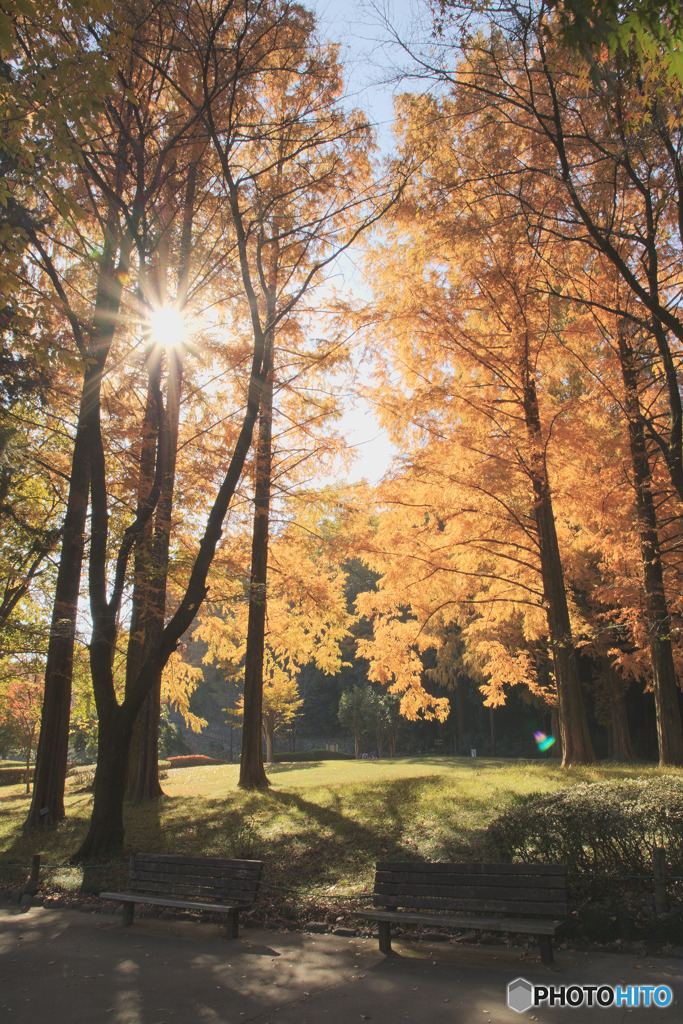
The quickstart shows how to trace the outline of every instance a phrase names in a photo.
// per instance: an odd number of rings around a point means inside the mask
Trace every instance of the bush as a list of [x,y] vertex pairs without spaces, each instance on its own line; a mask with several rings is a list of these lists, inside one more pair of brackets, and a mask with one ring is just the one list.
[[229,762],[212,758],[204,755],[194,754],[189,755],[175,756],[167,758],[168,765],[174,769],[179,768],[200,766],[209,765],[221,765]]
[[[67,778],[72,779],[75,786],[82,790],[93,791],[96,767],[96,762],[92,764],[73,766],[67,771]],[[159,778],[161,780],[167,777],[167,772],[171,765],[170,761],[166,760],[158,760]]]
[[[6,786],[26,783],[26,767],[20,767],[4,766],[0,768],[0,786]],[[29,779],[33,780],[34,770],[33,765],[29,771]]]
[[184,755],[190,755],[192,751],[179,726],[176,724],[169,723],[166,719],[162,717],[159,724],[159,751],[162,757],[166,757]]
[[287,752],[275,753],[274,758],[275,762],[279,763],[286,762],[297,762],[354,759],[353,755],[340,751],[324,750],[313,750],[293,752]]
[[525,797],[490,823],[485,836],[501,858],[526,862],[565,863],[570,871],[603,874],[649,875],[652,871],[652,852],[656,845],[665,849],[669,871],[673,874],[683,874],[683,778],[663,777],[650,780],[613,781],[579,785],[553,794],[532,794]]

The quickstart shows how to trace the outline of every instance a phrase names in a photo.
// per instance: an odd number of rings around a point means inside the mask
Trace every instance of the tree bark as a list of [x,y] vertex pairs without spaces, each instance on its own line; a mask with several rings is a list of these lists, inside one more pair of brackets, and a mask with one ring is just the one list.
[[525,342],[521,366],[523,385],[523,403],[526,426],[531,448],[528,470],[534,493],[534,514],[537,530],[544,597],[558,700],[559,737],[562,744],[562,766],[596,761],[590,737],[578,673],[578,667],[571,629],[562,564],[557,537],[551,493],[547,471],[535,381],[529,362],[528,344]]
[[635,761],[635,753],[633,748],[626,709],[624,686],[618,674],[606,658],[604,672],[605,672],[609,695],[608,750],[608,756],[612,759],[620,761]]
[[270,785],[264,768],[261,739],[263,675],[266,613],[267,609],[267,572],[272,461],[272,412],[273,378],[270,372],[264,384],[260,408],[256,463],[255,507],[253,528],[245,672],[243,731],[239,786],[246,789],[264,789]]
[[[183,369],[181,353],[169,350],[167,357],[168,372],[166,413],[161,424],[154,415],[153,395],[148,394],[147,404],[157,431],[165,430],[165,466],[153,530],[151,521],[136,551],[135,584],[133,602],[135,608],[137,590],[144,608],[138,641],[133,649],[129,646],[126,681],[135,679],[147,649],[159,641],[165,622],[170,539],[175,482]],[[159,779],[159,723],[161,711],[161,673],[160,671],[135,721],[131,749],[126,796],[136,805],[156,799],[163,794]],[[178,287],[177,308],[182,311],[186,306],[190,271],[197,177],[197,165],[202,144],[195,142],[190,151],[190,162],[185,190],[178,270]],[[154,443],[143,454],[141,461],[141,504],[150,494],[154,469]],[[160,297],[164,296],[166,264],[162,261],[159,288]],[[160,360],[161,354],[157,353],[151,357]],[[131,625],[131,643],[133,639],[133,629]]]
[[89,455],[83,415],[83,390],[74,445],[61,552],[56,585],[46,663],[43,705],[34,777],[33,795],[26,823],[27,827],[55,824],[65,818],[64,796],[67,765],[75,635],[79,592],[84,549],[89,487]]
[[466,731],[465,708],[463,685],[461,681],[457,680],[455,686],[455,708],[456,714],[455,718],[456,724],[456,754],[465,754],[465,744],[464,739]]
[[656,510],[652,489],[652,481],[638,393],[638,368],[626,325],[623,321],[618,328],[619,353],[625,393],[625,408],[628,421],[629,439],[639,527],[650,653],[652,669],[660,766],[683,765],[683,732],[679,702],[679,688],[676,677],[671,639],[671,624],[664,583]]
[[[127,689],[123,705],[118,706],[111,668],[116,639],[116,618],[120,605],[129,552],[143,525],[139,518],[126,530],[117,558],[112,597],[107,601],[106,584],[108,525],[106,480],[100,418],[100,392],[103,363],[100,359],[88,368],[86,376],[90,391],[87,423],[91,457],[92,536],[89,565],[90,601],[93,626],[90,654],[92,678],[99,721],[109,716],[123,723],[119,731],[120,745],[123,749],[123,766],[127,765],[133,722],[147,695],[184,633],[192,623],[207,593],[207,578],[222,532],[224,521],[239,482],[251,443],[265,381],[270,371],[271,346],[255,309],[252,319],[254,340],[245,414],[226,472],[210,511],[184,594],[156,644],[148,649],[140,670]],[[106,822],[114,806],[116,821],[123,820],[122,808],[125,789],[125,766],[121,771],[121,780],[116,779],[121,754],[100,730],[93,813],[87,835],[73,858],[75,862],[110,854],[114,834]],[[246,244],[242,230],[239,235],[243,252],[241,263],[247,268]],[[251,295],[251,285],[247,278],[245,287]]]
[[[126,676],[132,681],[139,671],[147,649],[159,642],[164,627],[171,527],[179,424],[180,395],[182,386],[182,364],[179,354],[170,351],[167,357],[169,366],[166,410],[158,429],[165,432],[164,447],[166,455],[153,532],[146,544],[144,533],[136,557],[136,588],[143,608],[137,650],[128,650],[133,659]],[[158,770],[158,741],[161,704],[161,671],[141,707],[134,728],[126,796],[136,805],[162,796]],[[152,484],[153,452],[152,463],[147,468],[146,489],[141,505],[148,499]]]
[[266,761],[270,764],[274,763],[274,724],[271,715],[267,714],[264,719],[264,724],[263,733],[266,745]]

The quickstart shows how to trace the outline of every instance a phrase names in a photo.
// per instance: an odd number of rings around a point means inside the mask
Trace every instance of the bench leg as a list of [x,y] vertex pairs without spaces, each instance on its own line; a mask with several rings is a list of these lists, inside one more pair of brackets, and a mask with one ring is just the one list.
[[547,935],[537,937],[539,942],[541,953],[541,959],[543,964],[552,964],[554,961],[552,943],[552,937]]
[[390,954],[392,950],[391,943],[391,922],[387,921],[380,921],[378,925],[379,947],[380,951],[385,954]]
[[132,925],[134,921],[135,903],[131,902],[123,902],[123,925],[128,926]]
[[226,914],[226,932],[227,938],[232,939],[238,938],[239,916],[239,910],[233,910]]

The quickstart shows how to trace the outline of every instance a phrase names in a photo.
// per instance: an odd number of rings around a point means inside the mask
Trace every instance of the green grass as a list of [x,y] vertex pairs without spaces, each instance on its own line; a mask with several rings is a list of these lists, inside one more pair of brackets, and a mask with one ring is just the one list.
[[[273,786],[265,794],[237,790],[237,765],[207,766],[170,770],[163,784],[166,795],[154,805],[126,810],[126,839],[128,848],[216,856],[247,856],[265,860],[267,882],[281,891],[290,889],[314,903],[325,895],[356,896],[371,887],[374,862],[379,859],[475,859],[487,856],[482,834],[488,822],[517,796],[531,792],[548,792],[578,782],[659,774],[655,766],[604,764],[566,770],[551,760],[517,761],[489,759],[420,757],[397,760],[308,762],[273,765],[267,770]],[[0,881],[15,874],[12,865],[28,865],[35,852],[51,867],[51,884],[68,889],[98,889],[125,879],[125,863],[74,870],[67,865],[85,832],[91,803],[90,793],[79,792],[69,780],[66,822],[37,835],[21,829],[29,802],[20,785],[0,789]]]
[[[582,782],[683,774],[677,769],[662,770],[652,765],[603,764],[563,770],[554,760],[519,761],[478,758],[417,757],[395,760],[282,763],[268,767],[271,789],[261,794],[237,789],[238,766],[220,765],[169,770],[162,784],[166,795],[151,806],[126,809],[126,841],[128,849],[220,856],[253,857],[265,861],[264,882],[255,911],[257,920],[288,927],[310,920],[333,922],[347,917],[372,888],[375,861],[382,859],[485,860],[496,856],[486,845],[485,830],[490,820],[522,794],[552,791]],[[83,900],[103,890],[124,887],[129,866],[126,854],[117,863],[72,867],[68,862],[86,832],[92,799],[73,777],[68,782],[66,822],[40,833],[22,831],[29,800],[20,785],[0,788],[0,887],[15,888],[25,880],[33,853],[42,854],[41,894]],[[658,945],[674,941],[660,923],[652,921],[650,885],[635,895],[597,882],[589,894],[578,897],[579,918],[571,917],[570,936],[585,941],[644,938]],[[669,931],[681,928],[678,918],[669,922]]]

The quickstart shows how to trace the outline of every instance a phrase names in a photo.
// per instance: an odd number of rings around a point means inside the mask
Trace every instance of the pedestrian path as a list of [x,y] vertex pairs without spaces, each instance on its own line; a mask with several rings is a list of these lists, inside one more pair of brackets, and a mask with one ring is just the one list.
[[[219,924],[141,917],[132,928],[123,928],[118,915],[39,907],[27,911],[0,907],[0,1020],[13,1024],[41,1024],[58,1021],[70,1024],[356,1024],[366,1020],[382,1024],[516,1024],[528,1020],[551,1024],[624,1021],[651,1023],[681,1021],[683,1000],[680,960],[558,950],[555,967],[543,967],[536,956],[525,959],[521,949],[501,946],[466,946],[449,942],[397,944],[397,955],[387,958],[378,953],[376,940],[320,934],[278,933],[246,928],[238,941],[225,940]],[[671,986],[676,1003],[664,1008],[577,1009],[543,1006],[519,1014],[507,1006],[507,986],[518,977],[540,986],[614,985]]]

